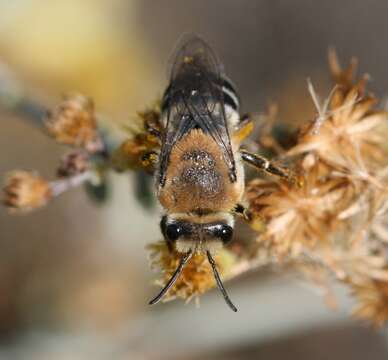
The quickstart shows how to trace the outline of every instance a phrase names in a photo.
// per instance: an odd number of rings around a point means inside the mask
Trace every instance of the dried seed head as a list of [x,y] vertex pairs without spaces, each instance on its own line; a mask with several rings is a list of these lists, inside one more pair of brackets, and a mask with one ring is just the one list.
[[18,170],[9,174],[6,178],[4,189],[4,204],[11,210],[29,211],[44,206],[51,199],[52,195],[50,184],[44,179],[34,172]]
[[388,155],[383,134],[387,129],[388,112],[375,110],[376,100],[370,97],[364,98],[358,98],[358,92],[353,88],[342,100],[337,99],[341,90],[335,90],[332,100],[332,109],[326,115],[317,133],[312,132],[309,126],[301,136],[297,145],[289,151],[289,155],[292,155],[309,152],[315,153],[321,160],[333,167],[341,171],[355,170],[355,164],[360,170],[365,169],[371,172],[385,163]]
[[328,241],[327,235],[335,224],[337,212],[346,207],[354,194],[354,190],[344,178],[331,178],[327,176],[327,168],[318,165],[306,171],[302,186],[295,186],[272,179],[270,180],[256,179],[250,182],[247,187],[247,198],[250,204],[250,212],[263,220],[266,225],[265,230],[257,240],[272,246],[275,254],[282,256],[287,255],[297,255],[303,247],[312,248],[318,243]]
[[[174,286],[169,290],[164,299],[166,301],[171,300],[177,297],[190,301],[193,297],[196,298],[215,286],[215,282],[213,272],[211,266],[208,261],[206,255],[202,254],[195,254],[186,265]],[[165,242],[164,241],[149,245],[150,255],[151,267],[163,273],[162,279],[158,280],[157,284],[162,286],[168,281],[178,265],[182,255],[175,251],[170,252]],[[215,259],[220,275],[224,277],[231,268],[235,258],[225,249],[218,253]]]
[[62,158],[61,163],[57,171],[58,177],[68,177],[83,173],[89,168],[90,164],[90,160],[88,154],[82,151],[77,150],[67,154]]
[[367,93],[365,88],[367,77],[362,78],[359,82],[353,83],[356,62],[352,62],[348,69],[342,70],[339,65],[335,54],[332,50],[329,55],[332,72],[336,85],[322,109],[318,108],[319,117],[303,130],[296,146],[289,151],[289,156],[308,152],[316,154],[320,159],[339,171],[346,172],[351,172],[360,178],[369,179],[374,171],[387,163],[388,151],[384,134],[388,133],[388,112],[376,108],[377,98]]
[[309,89],[317,109],[317,119],[302,127],[296,145],[278,154],[288,159],[291,166],[305,178],[302,186],[292,186],[276,178],[252,180],[247,187],[247,197],[252,215],[264,222],[265,226],[252,226],[258,233],[258,254],[267,252],[267,258],[274,257],[278,264],[292,263],[302,268],[313,264],[313,275],[319,282],[322,274],[328,274],[351,287],[360,304],[355,311],[355,315],[381,325],[388,320],[388,297],[387,244],[388,234],[386,216],[388,205],[387,179],[388,175],[388,148],[385,140],[388,135],[388,112],[376,108],[377,100],[366,92],[366,76],[354,84],[355,61],[345,70],[341,69],[335,54],[330,52],[330,63],[336,86],[322,107],[311,84]]
[[64,100],[57,108],[50,112],[46,121],[46,126],[50,134],[60,143],[83,148],[92,153],[102,150],[103,146],[102,140],[98,132],[96,118],[94,110],[94,106],[92,100],[81,95],[73,95],[65,98]]
[[388,282],[375,280],[373,281],[368,281],[364,284],[352,285],[353,294],[357,299],[359,303],[353,311],[353,315],[358,318],[372,322],[377,327],[381,327],[388,319]]

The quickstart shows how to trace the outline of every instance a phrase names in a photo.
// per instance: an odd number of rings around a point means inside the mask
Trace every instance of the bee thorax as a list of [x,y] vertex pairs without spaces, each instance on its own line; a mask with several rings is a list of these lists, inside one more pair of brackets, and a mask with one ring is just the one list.
[[176,177],[173,180],[178,186],[186,190],[195,192],[198,197],[206,199],[214,197],[222,191],[223,191],[223,183],[219,169],[217,169],[215,160],[212,155],[205,151],[197,149],[193,149],[183,154],[182,159],[187,165],[182,168],[182,172]]
[[164,186],[159,192],[159,199],[161,203],[167,210],[177,212],[200,212],[205,209],[206,212],[217,211],[227,211],[233,208],[236,203],[240,200],[240,189],[236,189],[236,183],[230,182],[228,174],[228,168],[223,158],[223,154],[212,138],[198,129],[194,129],[181,140],[178,142],[171,153],[170,163],[167,169],[166,182]]

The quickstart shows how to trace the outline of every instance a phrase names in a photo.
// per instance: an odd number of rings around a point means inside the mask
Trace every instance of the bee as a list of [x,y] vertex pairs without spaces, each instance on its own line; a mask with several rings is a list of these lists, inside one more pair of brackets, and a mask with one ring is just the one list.
[[245,209],[241,204],[244,194],[244,161],[258,168],[279,176],[288,177],[288,173],[266,159],[241,149],[241,143],[253,129],[252,121],[247,117],[240,116],[240,99],[235,87],[224,73],[223,68],[209,45],[198,36],[191,35],[183,38],[177,48],[171,68],[170,82],[164,93],[161,104],[161,113],[158,126],[146,125],[146,129],[160,140],[160,152],[149,154],[155,161],[155,177],[157,197],[164,211],[160,224],[161,231],[170,250],[174,249],[182,255],[179,264],[171,278],[157,296],[148,303],[153,304],[158,303],[177,280],[185,265],[195,253],[205,253],[212,268],[216,283],[229,307],[236,313],[237,309],[230,299],[221,280],[213,257],[215,253],[232,240],[236,214],[245,214]]

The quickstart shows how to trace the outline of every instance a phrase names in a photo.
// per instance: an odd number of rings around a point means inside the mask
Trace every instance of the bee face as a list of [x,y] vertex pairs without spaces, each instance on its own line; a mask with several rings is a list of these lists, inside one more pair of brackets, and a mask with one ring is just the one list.
[[178,217],[171,215],[166,215],[162,217],[160,224],[161,230],[167,242],[173,246],[179,252],[185,253],[189,251],[200,252],[204,252],[209,251],[213,253],[220,249],[223,245],[227,244],[232,240],[234,227],[233,219],[228,217],[222,216],[217,220],[215,219],[209,222],[204,219],[194,217],[192,221],[189,217]]

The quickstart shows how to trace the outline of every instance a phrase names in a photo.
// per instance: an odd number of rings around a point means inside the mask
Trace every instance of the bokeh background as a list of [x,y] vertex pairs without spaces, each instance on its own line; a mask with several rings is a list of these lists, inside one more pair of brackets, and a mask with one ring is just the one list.
[[[144,209],[136,199],[136,177],[130,174],[110,175],[110,199],[101,207],[92,202],[81,188],[62,195],[48,207],[26,216],[11,216],[0,208],[0,359],[275,359],[386,359],[388,355],[387,332],[370,329],[348,318],[352,303],[342,288],[337,288],[338,307],[335,311],[328,309],[318,291],[304,284],[290,274],[258,273],[248,275],[227,284],[231,295],[240,310],[237,314],[231,313],[216,291],[202,297],[200,308],[178,301],[149,308],[147,302],[157,289],[151,284],[155,276],[149,269],[145,245],[160,238],[158,226],[159,209]],[[98,110],[118,126],[136,121],[136,112],[152,103],[162,92],[166,82],[166,70],[171,51],[182,32],[193,32],[202,35],[214,48],[225,65],[227,72],[240,90],[244,111],[264,112],[269,101],[277,101],[280,111],[280,118],[292,122],[303,121],[313,117],[313,107],[307,90],[306,79],[310,78],[319,94],[324,98],[330,90],[327,62],[327,47],[335,46],[344,64],[354,55],[358,57],[361,71],[371,74],[370,87],[383,99],[388,94],[387,65],[388,2],[381,0],[308,1],[190,0],[151,1],[146,0],[13,0],[0,2],[0,75],[11,73],[28,96],[48,107],[58,102],[64,92],[79,91],[94,98]],[[2,107],[0,111],[0,175],[14,168],[38,169],[46,177],[52,176],[58,160],[65,149],[56,144],[22,116]]]

